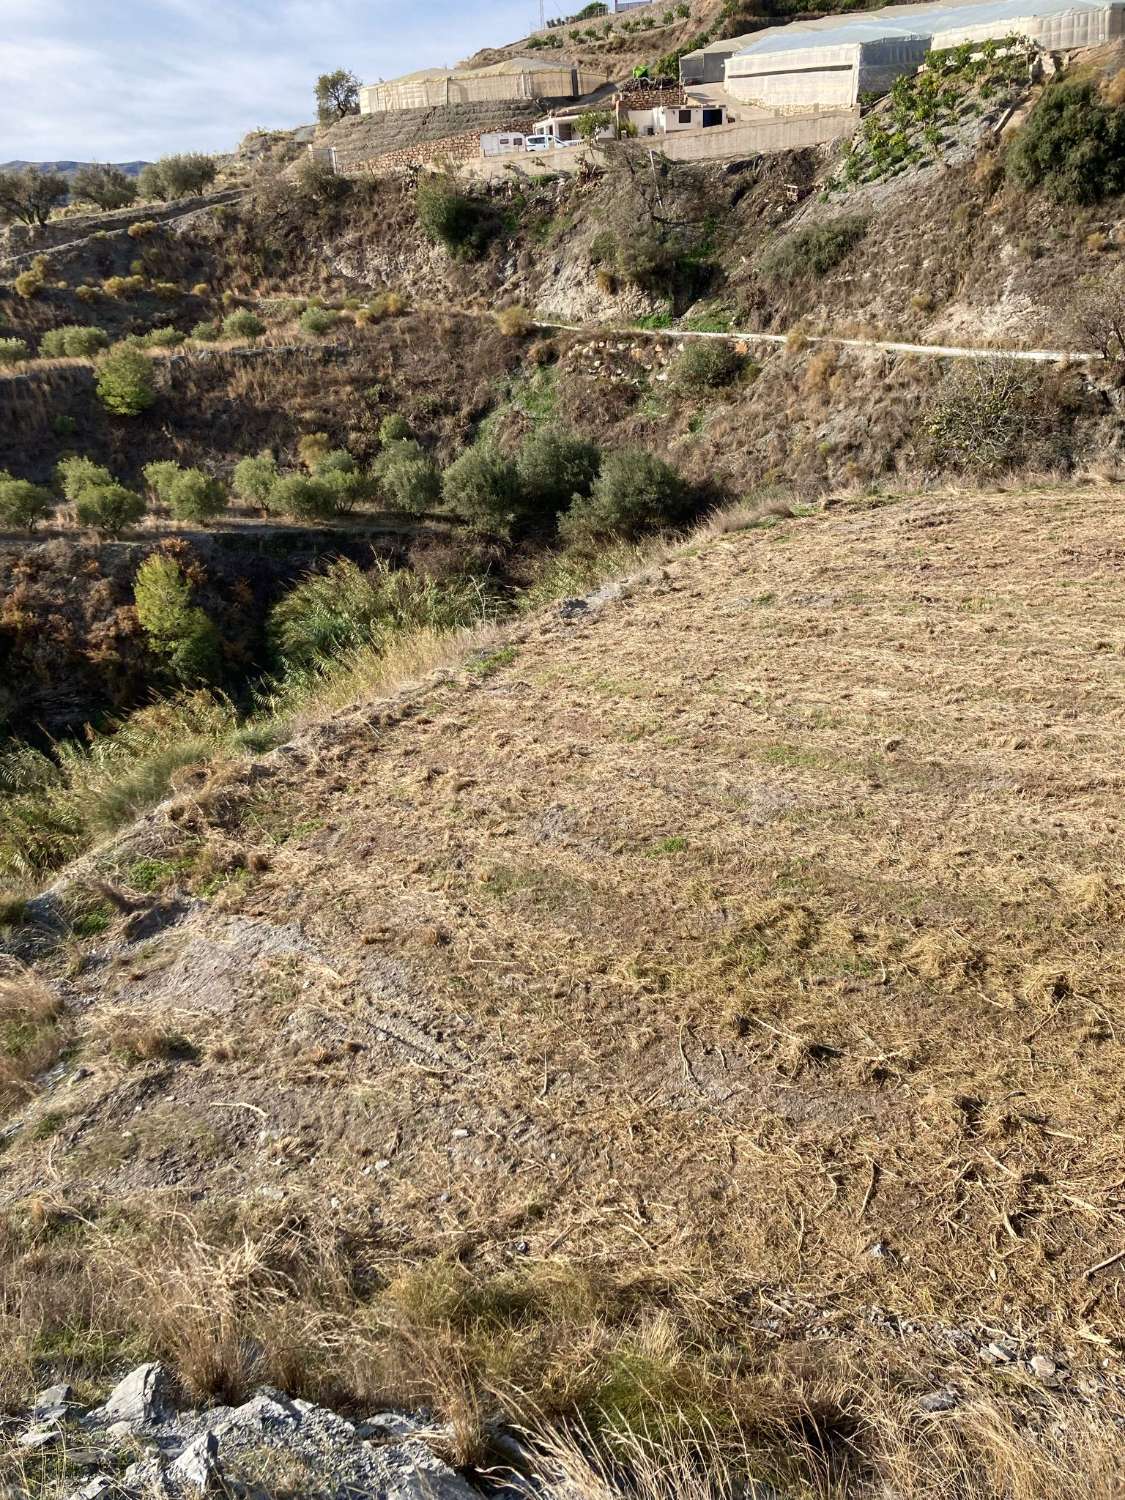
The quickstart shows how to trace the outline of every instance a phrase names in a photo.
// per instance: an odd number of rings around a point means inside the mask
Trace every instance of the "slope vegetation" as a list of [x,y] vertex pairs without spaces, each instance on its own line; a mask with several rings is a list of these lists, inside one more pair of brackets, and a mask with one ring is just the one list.
[[702,536],[624,585],[549,609],[388,699],[340,711],[264,761],[200,776],[57,894],[93,939],[25,930],[14,951],[67,999],[66,1022],[40,1011],[36,1035],[65,1024],[68,1065],[14,1095],[0,1172],[9,1400],[52,1371],[103,1373],[124,1346],[173,1359],[190,1390],[230,1394],[261,1378],[352,1401],[397,1386],[442,1404],[493,1389],[621,1425],[658,1412],[775,1425],[770,1473],[858,1493],[895,1474],[905,1495],[938,1494],[943,1478],[903,1454],[964,1466],[966,1494],[1009,1495],[1012,1472],[1066,1495],[1082,1443],[1081,1493],[1111,1494],[1119,1440],[1092,1436],[1120,1403],[1122,1043],[1121,496],[1108,488],[869,502]]

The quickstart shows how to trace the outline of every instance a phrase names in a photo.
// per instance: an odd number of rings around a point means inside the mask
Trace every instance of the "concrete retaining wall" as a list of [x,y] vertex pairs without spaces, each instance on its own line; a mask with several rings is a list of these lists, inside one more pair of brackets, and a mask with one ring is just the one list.
[[696,132],[671,134],[654,139],[650,144],[669,159],[676,161],[700,161],[732,159],[804,148],[848,137],[854,134],[860,123],[860,110],[855,108],[793,116],[771,123],[736,123]]

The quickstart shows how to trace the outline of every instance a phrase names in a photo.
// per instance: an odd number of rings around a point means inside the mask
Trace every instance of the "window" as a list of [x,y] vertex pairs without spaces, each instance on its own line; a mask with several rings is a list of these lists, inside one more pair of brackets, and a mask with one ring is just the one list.
[[723,109],[704,109],[702,112],[702,127],[707,128],[723,124]]
[[692,110],[689,108],[682,108],[678,110],[678,122],[682,125],[690,125],[692,122]]

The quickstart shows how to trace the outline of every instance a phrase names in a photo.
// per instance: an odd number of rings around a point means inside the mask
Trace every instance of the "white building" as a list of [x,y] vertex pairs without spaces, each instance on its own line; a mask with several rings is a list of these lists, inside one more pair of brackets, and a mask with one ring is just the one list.
[[955,3],[927,3],[897,4],[877,10],[792,23],[711,45],[681,58],[681,77],[684,84],[724,82],[727,92],[738,101],[787,113],[853,106],[863,94],[886,92],[898,76],[915,71],[930,50],[1017,35],[1038,43],[1045,51],[1064,52],[1103,44],[1125,35],[1125,0],[959,0]]

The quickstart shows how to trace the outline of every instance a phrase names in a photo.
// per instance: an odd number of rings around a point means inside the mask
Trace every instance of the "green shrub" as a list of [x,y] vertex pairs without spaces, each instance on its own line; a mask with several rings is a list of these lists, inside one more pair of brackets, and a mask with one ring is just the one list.
[[139,340],[139,347],[148,348],[177,348],[185,342],[186,336],[183,332],[171,325],[166,325],[151,330]]
[[214,158],[197,153],[165,157],[144,167],[137,178],[138,192],[143,199],[166,201],[203,192],[212,184],[217,174],[217,164]]
[[142,563],[135,580],[134,595],[137,616],[153,650],[165,657],[174,676],[182,683],[212,682],[218,677],[221,663],[221,648],[218,630],[202,609],[192,605],[190,585],[179,564],[171,557],[153,553]]
[[145,515],[146,506],[142,497],[118,484],[110,483],[90,486],[83,491],[77,502],[77,515],[80,523],[110,537],[117,537]]
[[442,478],[442,493],[445,504],[475,527],[503,535],[509,534],[522,512],[520,483],[516,464],[482,443],[467,449],[446,469]]
[[150,408],[157,400],[150,359],[136,349],[118,346],[105,356],[100,365],[97,383],[97,393],[105,408],[114,415],[135,416]]
[[91,488],[112,485],[114,481],[111,473],[88,458],[76,455],[59,461],[54,472],[64,497],[69,502],[76,502]]
[[239,461],[233,472],[232,481],[234,492],[240,499],[257,506],[264,507],[268,504],[271,493],[278,480],[278,469],[274,458],[266,451],[256,456],[248,456]]
[[380,562],[366,574],[348,559],[336,559],[324,573],[309,576],[274,607],[270,614],[269,633],[277,657],[288,672],[308,672],[341,654],[363,648],[383,649],[395,635],[415,629],[448,630],[467,624],[479,614],[479,594],[471,582],[437,584],[409,570],[395,570]]
[[522,444],[517,461],[517,470],[525,506],[529,513],[554,516],[567,508],[575,497],[589,495],[601,465],[601,453],[596,445],[557,429],[544,427],[531,432]]
[[390,508],[410,514],[420,514],[436,509],[442,494],[442,477],[436,462],[416,441],[406,438],[388,442],[376,462],[374,472],[385,501]]
[[159,226],[156,220],[148,220],[135,222],[128,227],[127,232],[128,236],[135,240],[146,238],[153,234]]
[[359,467],[356,460],[348,450],[340,448],[328,451],[314,461],[313,472],[320,478],[332,473],[351,474],[356,473]]
[[205,523],[213,519],[227,507],[228,495],[222,484],[215,478],[196,468],[187,468],[179,472],[171,481],[168,487],[168,502],[176,520]]
[[40,355],[46,357],[91,358],[109,346],[109,336],[97,326],[66,325],[51,330],[44,334],[40,342]]
[[691,508],[691,491],[676,470],[647,450],[623,450],[606,456],[590,497],[576,501],[560,522],[560,531],[569,540],[578,541],[611,536],[631,538],[653,529],[677,524],[685,519]]
[[257,315],[248,309],[240,309],[229,314],[222,322],[222,337],[227,340],[256,339],[265,332],[265,325]]
[[336,493],[324,481],[313,477],[296,474],[280,478],[274,485],[269,495],[269,508],[273,511],[302,520],[325,520],[336,516],[338,508]]
[[462,259],[478,258],[483,252],[489,239],[489,220],[484,205],[478,200],[461,193],[450,178],[442,176],[429,176],[420,181],[416,194],[416,209],[419,226],[431,241],[441,244],[450,254]]
[[330,467],[317,473],[317,479],[333,495],[335,511],[339,513],[351,511],[357,506],[373,498],[376,488],[375,480],[363,472],[353,461],[353,468],[347,469]]
[[0,526],[30,531],[50,514],[54,501],[49,491],[27,481],[17,479],[0,470]]
[[222,335],[222,325],[216,320],[206,320],[198,323],[191,329],[190,337],[197,342],[217,342]]
[[10,337],[0,338],[0,367],[9,366],[20,363],[28,359],[30,355],[30,351],[26,342],[20,338]]
[[335,327],[339,319],[339,314],[330,309],[319,307],[309,307],[300,315],[299,324],[302,331],[318,336],[326,334]]
[[674,375],[677,384],[687,391],[696,391],[716,389],[728,385],[737,377],[743,366],[743,359],[727,339],[700,339],[687,342],[676,361]]
[[171,490],[177,479],[184,471],[177,462],[170,460],[152,461],[145,466],[142,472],[148,488],[159,502],[166,505],[171,503]]
[[845,216],[823,224],[812,225],[788,235],[766,251],[759,263],[759,270],[765,280],[775,283],[790,283],[807,276],[823,276],[836,267],[865,236],[868,228],[868,220],[861,216]]
[[102,289],[106,295],[115,298],[129,295],[143,290],[145,284],[143,275],[131,275],[129,276],[113,276],[103,280]]
[[378,434],[380,444],[385,446],[393,442],[407,439],[412,436],[410,425],[401,413],[396,412],[387,414],[381,421]]
[[1023,188],[1042,187],[1050,197],[1061,203],[1088,204],[1125,191],[1125,107],[1103,103],[1094,84],[1087,82],[1061,82],[1047,89],[1008,149],[1004,167],[1009,180]]

